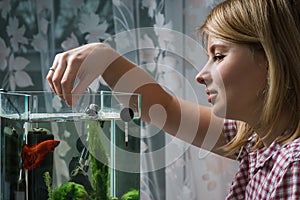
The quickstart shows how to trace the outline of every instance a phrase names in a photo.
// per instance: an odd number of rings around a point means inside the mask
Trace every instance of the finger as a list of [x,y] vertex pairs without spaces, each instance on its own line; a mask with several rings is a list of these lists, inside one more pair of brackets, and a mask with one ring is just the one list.
[[51,73],[50,69],[46,78],[48,81],[50,87],[52,91],[56,94],[56,92],[53,85],[52,81],[52,77],[54,72],[52,71]]
[[58,61],[58,56],[59,55],[55,56],[55,58],[53,62],[52,67],[50,67],[47,75],[46,78],[47,79],[51,89],[52,89],[53,92],[57,94],[55,90],[55,88],[53,82],[53,76],[55,72],[56,67],[57,68],[58,63],[57,59]]
[[53,75],[55,72],[55,71],[49,69],[49,71],[46,78],[47,79],[51,89],[55,94],[57,94],[55,90],[55,88],[52,81]]
[[66,102],[68,105],[72,105],[72,98],[71,91],[72,93],[73,84],[76,78],[80,65],[77,63],[70,60],[71,61],[67,63],[67,67],[66,68],[63,76],[61,82],[63,97]]
[[58,63],[52,78],[52,81],[54,89],[57,95],[63,98],[63,94],[62,90],[61,81],[66,69],[67,62],[67,58],[63,55],[58,58]]

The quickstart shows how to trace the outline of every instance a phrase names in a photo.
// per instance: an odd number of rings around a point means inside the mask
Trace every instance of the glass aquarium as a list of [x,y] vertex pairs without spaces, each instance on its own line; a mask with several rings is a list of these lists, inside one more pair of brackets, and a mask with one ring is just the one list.
[[0,162],[1,166],[0,187],[1,200],[22,200],[91,199],[95,200],[130,199],[139,199],[140,183],[140,128],[141,106],[141,96],[133,93],[95,92],[88,91],[81,95],[69,94],[74,106],[67,106],[61,98],[51,92],[10,92],[0,91],[0,98],[1,153]]

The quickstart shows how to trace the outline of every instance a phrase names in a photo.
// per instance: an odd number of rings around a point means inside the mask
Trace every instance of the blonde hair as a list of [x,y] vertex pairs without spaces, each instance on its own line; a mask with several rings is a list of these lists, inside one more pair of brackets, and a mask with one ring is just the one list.
[[[299,136],[300,130],[300,57],[300,24],[299,20],[300,14],[300,0],[226,0],[215,7],[208,16],[205,22],[199,29],[202,36],[204,45],[207,41],[208,34],[230,42],[241,44],[246,44],[255,49],[259,49],[264,51],[268,64],[268,87],[265,93],[265,98],[262,112],[258,126],[254,129],[266,133],[263,139],[272,138],[272,132],[279,121],[281,112],[286,105],[291,113],[290,120],[290,128],[284,136],[279,139],[279,142],[286,143],[293,140]],[[232,153],[244,146],[247,142],[249,137],[253,134],[253,128],[242,122],[238,129],[238,134],[229,144],[225,146],[225,149]],[[256,147],[260,147],[260,140],[257,140]]]

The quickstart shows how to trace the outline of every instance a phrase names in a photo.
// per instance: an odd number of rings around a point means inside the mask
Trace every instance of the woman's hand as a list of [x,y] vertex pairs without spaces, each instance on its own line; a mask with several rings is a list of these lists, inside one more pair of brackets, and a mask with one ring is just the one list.
[[[117,52],[107,45],[102,43],[92,43],[61,53],[56,55],[53,64],[48,73],[47,79],[53,91],[62,98],[63,98],[68,105],[71,105],[77,102],[72,101],[72,95],[68,94],[82,94],[91,83],[100,75],[104,72],[107,67],[120,56]],[[77,78],[76,86],[73,84]]]

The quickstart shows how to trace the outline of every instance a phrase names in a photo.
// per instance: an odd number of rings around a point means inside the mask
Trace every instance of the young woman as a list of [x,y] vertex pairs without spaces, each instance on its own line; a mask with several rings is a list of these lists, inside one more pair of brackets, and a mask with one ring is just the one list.
[[[207,18],[203,26],[198,29],[203,37],[203,43],[206,47],[209,58],[205,66],[196,77],[197,82],[206,85],[206,90],[211,107],[194,104],[175,97],[165,91],[147,74],[143,70],[127,60],[105,44],[99,43],[89,44],[57,55],[47,77],[53,91],[71,105],[73,101],[65,94],[74,93],[82,93],[94,79],[101,75],[108,84],[112,90],[141,93],[143,97],[142,110],[142,119],[155,125],[176,136],[197,146],[208,149],[218,154],[232,158],[237,158],[240,162],[240,167],[234,179],[227,199],[300,199],[300,172],[300,79],[300,0],[227,0],[215,7]],[[205,142],[205,137],[216,138],[216,143]],[[75,78],[79,79],[77,85],[72,88]],[[221,124],[223,129],[213,128]]]

